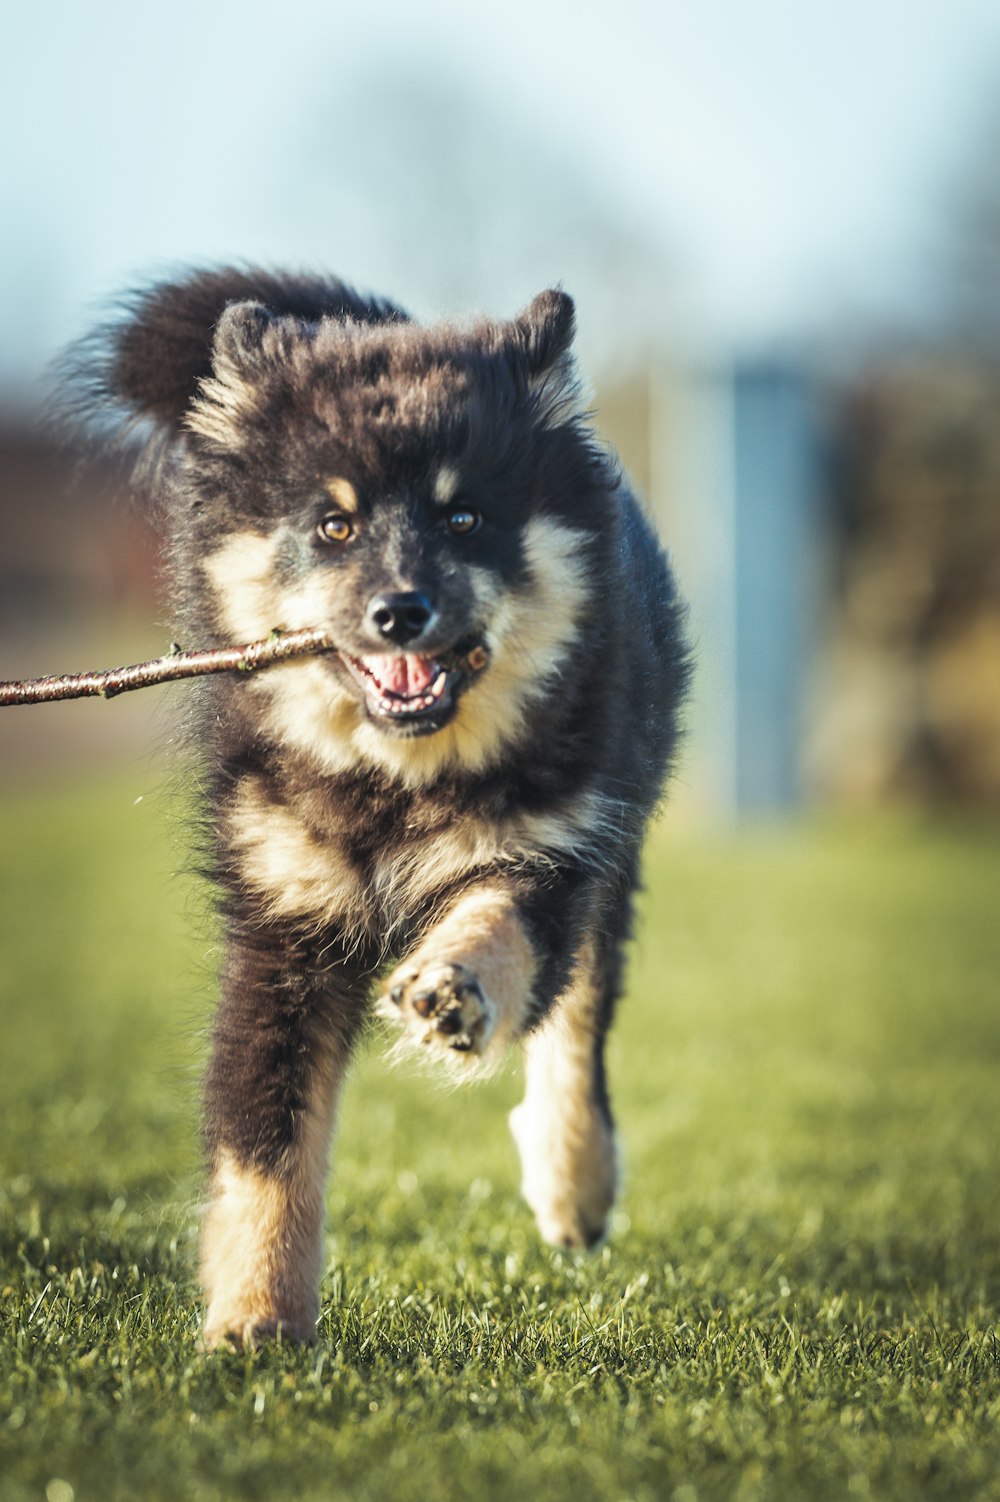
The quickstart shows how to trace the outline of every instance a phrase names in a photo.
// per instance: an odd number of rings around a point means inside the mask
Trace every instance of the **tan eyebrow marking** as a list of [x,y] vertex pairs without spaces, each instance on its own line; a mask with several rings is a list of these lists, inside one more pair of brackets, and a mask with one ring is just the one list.
[[330,477],[323,482],[323,488],[342,512],[354,514],[359,510],[359,502],[356,490],[350,481],[342,477]]
[[460,482],[460,476],[454,467],[448,464],[442,464],[435,477],[433,488],[433,497],[436,503],[443,506],[449,504],[457,492]]

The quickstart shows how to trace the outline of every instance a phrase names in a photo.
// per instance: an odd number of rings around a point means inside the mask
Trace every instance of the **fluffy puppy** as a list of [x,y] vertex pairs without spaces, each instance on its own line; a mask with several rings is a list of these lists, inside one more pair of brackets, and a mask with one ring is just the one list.
[[361,297],[337,281],[225,269],[140,292],[86,350],[75,376],[80,406],[141,434],[169,537],[179,639],[201,646],[247,641],[281,628],[326,627],[337,649],[248,677],[202,679],[192,690],[214,878],[224,923],[221,993],[205,1090],[205,1133],[212,1185],[201,1241],[207,1342],[314,1337],[329,1146],[342,1082],[375,992],[401,1043],[463,1076],[490,1068],[514,1042],[524,1051],[527,1094],[511,1119],[523,1164],[523,1190],[546,1240],[573,1247],[599,1239],[615,1192],[615,1152],[603,1049],[620,984],[641,840],[671,761],[688,670],[677,598],[665,558],[616,465],[580,415],[572,358],[573,303],[562,291],[543,292],[515,319],[420,328],[392,303]]

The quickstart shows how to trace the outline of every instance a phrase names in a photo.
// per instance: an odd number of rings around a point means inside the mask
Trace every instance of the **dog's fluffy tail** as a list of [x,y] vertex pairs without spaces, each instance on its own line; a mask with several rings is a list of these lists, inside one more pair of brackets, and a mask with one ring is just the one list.
[[274,313],[312,322],[325,317],[369,323],[406,320],[407,315],[392,302],[362,295],[335,279],[235,267],[193,271],[184,277],[134,290],[121,298],[108,319],[68,351],[57,366],[52,406],[53,430],[68,447],[114,452],[147,481],[155,477],[203,380],[210,375],[214,330],[223,311],[233,302],[256,300]]

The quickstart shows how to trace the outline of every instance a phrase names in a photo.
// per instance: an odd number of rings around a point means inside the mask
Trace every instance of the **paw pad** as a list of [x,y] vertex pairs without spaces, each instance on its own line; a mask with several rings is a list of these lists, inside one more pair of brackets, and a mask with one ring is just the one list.
[[430,964],[395,974],[388,989],[388,996],[408,1029],[422,1045],[445,1047],[457,1052],[480,1053],[484,1050],[494,1029],[493,1010],[473,972],[460,963]]

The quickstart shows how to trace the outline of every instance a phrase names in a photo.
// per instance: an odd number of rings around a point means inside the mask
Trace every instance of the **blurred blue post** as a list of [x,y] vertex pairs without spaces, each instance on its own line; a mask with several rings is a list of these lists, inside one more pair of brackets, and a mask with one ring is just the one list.
[[818,513],[820,458],[815,409],[810,384],[799,371],[778,365],[744,364],[733,373],[732,403],[734,566],[735,804],[740,814],[786,809],[800,801],[804,707],[810,661],[816,645],[819,581]]
[[803,745],[811,665],[815,660],[823,601],[820,513],[823,473],[814,391],[808,375],[793,366],[756,362],[717,372],[660,373],[652,389],[652,502],[674,556],[681,588],[690,608],[690,633],[697,664],[675,799],[701,814],[731,818],[792,808],[803,798]]

